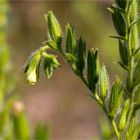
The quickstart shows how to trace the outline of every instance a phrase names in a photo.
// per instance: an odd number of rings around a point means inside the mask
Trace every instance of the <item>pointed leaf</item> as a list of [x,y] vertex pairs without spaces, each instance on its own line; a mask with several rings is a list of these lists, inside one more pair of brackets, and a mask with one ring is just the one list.
[[76,66],[78,70],[82,73],[83,73],[83,70],[85,66],[85,54],[86,52],[85,41],[83,41],[81,37],[80,37],[78,41],[77,42],[76,55]]
[[126,21],[124,17],[121,12],[121,11],[118,10],[114,8],[113,7],[111,12],[114,25],[116,30],[119,35],[124,37],[126,34]]
[[66,53],[69,53],[74,54],[75,53],[76,45],[75,36],[73,30],[69,24],[66,26]]
[[125,42],[121,42],[123,41],[119,40],[119,51],[121,60],[124,65],[128,66],[128,50],[127,43]]

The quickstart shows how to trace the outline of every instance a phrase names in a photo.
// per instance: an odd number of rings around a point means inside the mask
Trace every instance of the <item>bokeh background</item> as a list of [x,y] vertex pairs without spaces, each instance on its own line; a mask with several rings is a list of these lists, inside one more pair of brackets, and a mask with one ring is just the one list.
[[28,85],[26,82],[23,71],[23,66],[31,52],[41,46],[42,42],[47,39],[47,27],[44,15],[49,10],[53,10],[58,19],[65,35],[65,25],[69,22],[74,26],[77,37],[82,36],[86,40],[88,48],[99,48],[101,63],[106,65],[110,76],[110,82],[117,75],[122,76],[123,74],[120,67],[115,63],[119,60],[118,55],[117,41],[109,37],[111,35],[115,35],[115,33],[110,14],[107,9],[111,4],[112,0],[79,0],[61,1],[47,0],[11,0],[8,2],[10,7],[8,14],[7,41],[9,45],[10,49],[13,68],[13,72],[11,75],[16,72],[17,80],[16,88],[14,90],[14,94],[18,94],[25,104],[27,114],[32,128],[33,128],[38,121],[44,121],[44,123],[48,124],[51,129],[51,140],[95,140],[100,138],[100,125],[102,122],[105,115],[95,101],[92,100],[87,94],[89,91],[81,81],[75,76],[67,65],[60,56],[59,59],[63,66],[58,70],[55,73],[51,79],[47,80],[41,71],[39,82],[34,86]]

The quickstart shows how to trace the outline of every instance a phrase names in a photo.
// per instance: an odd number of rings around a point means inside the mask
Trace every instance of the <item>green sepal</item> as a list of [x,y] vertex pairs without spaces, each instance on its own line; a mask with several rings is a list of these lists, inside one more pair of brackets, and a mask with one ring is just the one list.
[[124,91],[122,85],[122,84],[119,78],[116,78],[115,82],[113,84],[110,97],[110,101],[109,108],[110,115],[113,119],[114,118],[119,109],[120,108],[123,97]]
[[85,60],[86,48],[85,41],[80,37],[78,41],[77,40],[76,51],[76,68],[81,72],[79,73],[83,73],[83,72],[85,65]]
[[68,24],[67,23],[66,30],[66,53],[75,54],[76,48],[76,44],[74,32],[72,27]]
[[119,40],[119,51],[121,60],[123,64],[123,65],[128,66],[128,47],[126,42],[121,42],[123,41]]
[[48,32],[50,39],[56,43],[59,50],[60,49],[61,49],[62,35],[61,29],[59,23],[56,18],[52,11],[49,11],[47,15],[45,15],[46,21],[47,19],[48,28]]
[[27,62],[25,67],[24,72],[26,76],[26,79],[29,84],[36,85],[34,84],[38,81],[39,77],[39,70],[41,58],[41,56],[39,52],[37,52],[33,53],[33,54]]
[[104,99],[105,99],[109,90],[109,80],[107,71],[104,65],[100,70],[99,79],[99,90],[100,96]]
[[113,7],[109,8],[111,9],[110,12],[111,10],[112,18],[113,22],[116,30],[119,35],[124,37],[126,34],[126,30],[127,24],[126,26],[126,21],[121,11]]
[[130,101],[131,100],[127,99],[124,104],[122,110],[119,121],[118,126],[119,130],[121,130],[121,131],[126,127],[127,121],[127,117],[130,106]]
[[49,140],[50,139],[50,135],[49,132],[50,134],[49,129],[44,123],[38,123],[35,128],[34,135],[34,139],[37,140]]
[[46,54],[43,54],[44,58],[44,65],[43,69],[44,67],[44,72],[47,78],[48,78],[49,80],[52,75],[54,71],[55,70],[59,68],[60,66],[60,64],[56,58],[56,56],[48,54],[44,53]]
[[115,0],[115,1],[119,7],[125,10],[125,9],[127,5],[127,0]]

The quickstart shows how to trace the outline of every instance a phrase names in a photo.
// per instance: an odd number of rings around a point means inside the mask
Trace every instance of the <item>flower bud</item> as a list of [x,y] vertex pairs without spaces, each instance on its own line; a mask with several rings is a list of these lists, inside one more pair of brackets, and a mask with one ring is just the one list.
[[39,70],[41,55],[39,53],[35,53],[29,60],[27,63],[26,68],[25,66],[25,71],[24,72],[26,75],[27,82],[33,85],[36,85],[34,84],[38,81],[39,75]]

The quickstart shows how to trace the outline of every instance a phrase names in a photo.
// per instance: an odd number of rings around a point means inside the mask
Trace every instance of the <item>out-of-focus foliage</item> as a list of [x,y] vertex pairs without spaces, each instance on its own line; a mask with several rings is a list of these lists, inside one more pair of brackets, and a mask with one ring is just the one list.
[[0,3],[0,139],[5,140],[31,140],[31,138],[37,135],[38,139],[41,140],[47,140],[49,139],[49,135],[47,126],[44,123],[44,126],[38,129],[37,130],[35,134],[32,134],[32,131],[29,125],[29,123],[25,112],[24,105],[19,101],[17,101],[17,97],[16,96],[12,94],[13,90],[15,87],[15,77],[12,71],[12,66],[10,62],[10,54],[6,41],[6,26],[7,22],[8,6],[6,0],[1,0]]

